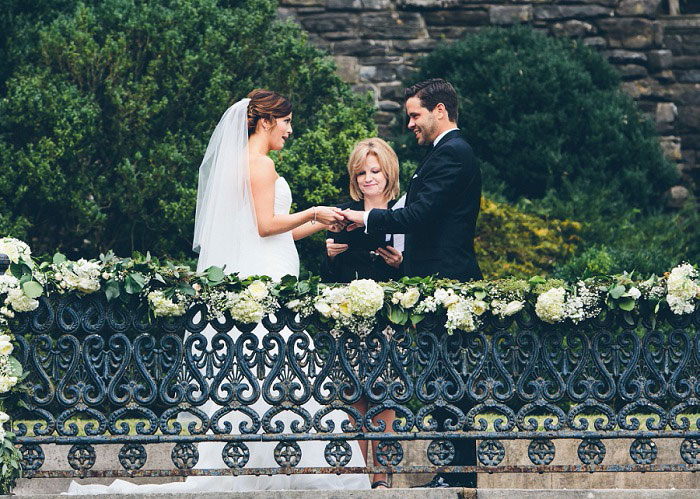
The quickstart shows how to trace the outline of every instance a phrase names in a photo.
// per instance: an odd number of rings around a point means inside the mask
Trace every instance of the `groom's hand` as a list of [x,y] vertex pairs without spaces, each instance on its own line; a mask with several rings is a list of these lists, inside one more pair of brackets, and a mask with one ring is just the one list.
[[347,209],[342,211],[342,215],[344,216],[345,220],[351,224],[347,226],[347,230],[350,231],[364,226],[364,213],[365,212]]

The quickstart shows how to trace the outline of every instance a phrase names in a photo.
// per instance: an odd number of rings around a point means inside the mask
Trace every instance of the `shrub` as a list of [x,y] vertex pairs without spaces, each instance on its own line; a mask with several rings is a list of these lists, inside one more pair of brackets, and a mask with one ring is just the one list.
[[[615,70],[598,53],[575,40],[550,38],[528,27],[488,28],[452,44],[443,45],[421,60],[415,81],[431,77],[444,77],[453,83],[459,95],[460,114],[459,125],[472,145],[483,172],[485,190],[503,195],[512,202],[522,198],[537,199],[553,192],[558,199],[569,199],[581,189],[596,189],[607,186],[629,206],[645,209],[653,205],[677,177],[675,170],[663,156],[652,124],[638,109],[632,99],[619,90],[619,78]],[[403,156],[415,154],[410,141],[406,139]]]
[[337,172],[344,169],[350,143],[375,132],[369,103],[353,95],[337,76],[332,62],[309,44],[300,28],[277,20],[274,0],[245,0],[238,2],[207,0],[161,0],[150,2],[111,0],[84,3],[67,0],[29,8],[18,0],[10,0],[0,17],[0,54],[6,63],[0,72],[0,232],[27,239],[38,253],[59,249],[70,255],[92,256],[111,247],[119,254],[148,250],[180,258],[190,258],[198,168],[211,132],[227,106],[246,95],[254,87],[269,87],[290,97],[294,105],[294,138],[279,158],[279,171],[288,177],[299,209],[332,198],[348,185]]
[[549,274],[558,262],[571,256],[580,240],[578,234],[582,225],[574,221],[550,219],[546,217],[524,213],[505,203],[500,203],[482,198],[480,214],[477,225],[477,236],[475,242],[476,256],[485,278],[490,279],[509,276],[526,277],[539,274]]

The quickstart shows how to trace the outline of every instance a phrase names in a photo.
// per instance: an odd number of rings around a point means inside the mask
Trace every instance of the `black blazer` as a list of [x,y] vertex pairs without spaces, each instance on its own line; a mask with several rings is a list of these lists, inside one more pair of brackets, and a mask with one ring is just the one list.
[[[387,242],[385,233],[365,234],[363,229],[357,229],[349,232],[344,230],[338,233],[328,232],[328,238],[332,238],[335,242],[349,245],[348,250],[337,255],[333,260],[329,259],[326,252],[321,268],[321,277],[324,282],[335,282],[348,283],[355,279],[372,279],[378,281],[396,280],[401,277],[401,271],[389,265],[380,257],[372,254],[379,246],[393,245],[393,239]],[[364,205],[362,201],[353,201],[337,206],[342,209],[364,210]],[[390,201],[389,208],[394,204]]]
[[403,268],[405,275],[422,277],[436,274],[441,277],[464,281],[483,278],[475,257],[473,243],[481,196],[481,175],[471,148],[459,131],[455,130],[445,135],[436,146],[432,148],[416,171],[408,187],[405,208],[394,210],[372,209],[368,217],[367,229],[370,234],[385,233],[406,233]]

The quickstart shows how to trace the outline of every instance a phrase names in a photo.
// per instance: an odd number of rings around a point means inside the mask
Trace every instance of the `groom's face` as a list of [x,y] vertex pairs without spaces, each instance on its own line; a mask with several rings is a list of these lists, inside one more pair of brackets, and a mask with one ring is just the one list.
[[423,106],[419,98],[414,96],[410,98],[406,101],[406,109],[409,119],[408,127],[415,135],[419,145],[429,145],[434,141],[437,136],[438,124],[437,120],[433,113]]

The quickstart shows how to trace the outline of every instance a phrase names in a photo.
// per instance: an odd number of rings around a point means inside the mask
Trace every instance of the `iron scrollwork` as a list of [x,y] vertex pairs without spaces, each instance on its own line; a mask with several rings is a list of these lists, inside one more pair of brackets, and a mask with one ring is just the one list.
[[[700,471],[700,352],[700,310],[681,318],[661,312],[653,324],[645,320],[625,321],[611,312],[579,325],[550,325],[539,322],[531,310],[505,319],[486,317],[477,332],[447,335],[438,319],[429,316],[414,329],[379,322],[363,339],[347,331],[339,335],[317,319],[302,319],[283,308],[259,326],[235,323],[229,316],[207,323],[201,304],[179,319],[152,319],[144,308],[121,302],[68,294],[58,298],[41,297],[39,309],[29,314],[19,314],[12,328],[18,345],[15,354],[29,374],[24,404],[10,410],[26,476],[42,477],[45,444],[69,444],[68,462],[75,476],[150,474],[143,469],[149,442],[172,443],[173,475],[203,474],[212,470],[196,470],[199,443],[216,439],[223,443],[220,468],[235,474],[257,473],[248,468],[254,441],[275,440],[274,457],[284,473],[309,472],[299,467],[305,440],[325,440],[324,457],[330,471],[340,473],[351,462],[351,440],[379,440],[375,470],[401,472],[406,441],[430,440],[424,459],[410,468],[426,472],[442,467],[461,468],[453,462],[459,440],[472,439],[478,441],[476,468],[503,469],[508,440],[528,440],[531,465],[518,467],[518,471],[558,470],[553,464],[557,439],[575,439],[582,471],[620,469],[604,462],[609,439],[634,439],[628,451],[636,469],[650,471],[666,469],[655,462],[659,439],[677,441],[679,462],[673,470]],[[93,471],[96,445],[118,441],[120,470]],[[392,410],[397,418],[389,427],[380,415]],[[335,424],[328,415],[343,414],[342,424]],[[356,407],[362,402],[368,406],[364,414]]]

